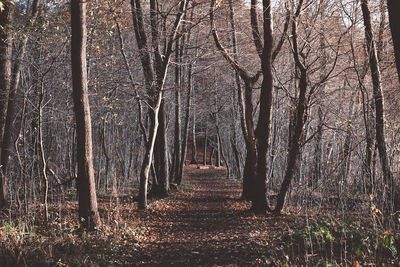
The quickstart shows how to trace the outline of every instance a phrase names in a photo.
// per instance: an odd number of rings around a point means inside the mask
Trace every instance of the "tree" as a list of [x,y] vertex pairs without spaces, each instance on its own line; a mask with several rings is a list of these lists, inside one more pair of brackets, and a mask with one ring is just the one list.
[[[160,24],[158,20],[156,0],[150,0],[151,42],[155,60],[152,64],[144,22],[142,4],[140,0],[131,0],[132,17],[135,30],[135,35],[139,51],[143,72],[145,79],[145,83],[150,105],[148,116],[150,121],[148,138],[146,136],[146,149],[140,175],[139,204],[140,209],[147,209],[147,190],[150,170],[153,156],[157,157],[154,163],[157,171],[155,173],[156,176],[160,194],[164,196],[168,193],[169,187],[166,151],[166,125],[163,100],[164,88],[171,56],[173,51],[173,47],[184,12],[186,11],[187,1],[185,0],[180,1],[173,25],[169,35],[163,37],[167,38],[163,53],[161,57],[159,38],[159,32],[158,28]],[[159,150],[157,155],[153,155],[156,142]],[[164,29],[163,34],[167,34]],[[148,135],[144,131],[143,135]],[[161,124],[161,130],[158,129]],[[156,186],[155,182],[152,186]]]
[[[289,20],[289,15],[286,19],[282,35],[274,51],[272,51],[273,40],[272,39],[272,22],[270,2],[263,2],[263,6],[264,46],[263,46],[258,27],[257,8],[257,0],[251,0],[250,17],[252,31],[253,41],[257,51],[258,55],[261,60],[261,71],[252,76],[239,63],[235,58],[231,56],[227,50],[222,44],[215,27],[214,18],[214,12],[215,0],[211,4],[210,18],[213,36],[215,42],[218,49],[243,81],[244,85],[244,99],[243,99],[240,85],[238,88],[239,102],[244,100],[244,104],[239,104],[240,111],[245,113],[240,115],[245,121],[241,123],[246,146],[246,156],[243,177],[243,189],[242,198],[252,200],[256,197],[260,201],[265,198],[266,158],[263,163],[259,170],[257,165],[260,161],[256,158],[261,155],[257,152],[261,145],[262,154],[266,157],[268,142],[264,144],[264,138],[269,138],[269,127],[271,114],[272,96],[272,63],[279,53],[284,42]],[[254,124],[253,115],[253,88],[260,77],[261,73],[264,75],[262,89],[261,89],[259,118],[256,131]],[[262,183],[255,180],[259,172],[265,172],[262,189],[258,188]],[[259,208],[258,200],[254,200],[252,210],[258,212]],[[266,203],[260,205],[266,207]],[[264,197],[261,195],[264,190]],[[267,81],[270,77],[271,81]],[[257,131],[259,135],[257,138]]]
[[[12,44],[13,44],[11,27],[13,18],[14,7],[11,2],[3,2],[3,9],[0,13],[0,95],[0,147],[2,147],[6,121],[7,113],[8,102],[10,91],[11,82],[12,64]],[[6,207],[8,205],[7,200],[7,185],[5,176],[1,172],[0,177],[0,208]]]
[[[264,214],[267,210],[266,188],[267,166],[266,167],[268,149],[270,136],[270,128],[272,112],[273,88],[273,73],[272,75],[273,49],[272,2],[269,0],[263,0],[263,19],[264,41],[264,45],[262,49],[261,60],[261,66],[263,77],[260,96],[260,108],[257,128],[255,131],[258,149],[257,162],[257,172],[255,182],[255,196],[252,202],[252,209],[255,213]],[[253,35],[256,29],[253,26]],[[261,47],[257,47],[259,51]]]
[[[309,101],[315,93],[329,78],[336,66],[338,58],[339,46],[334,52],[335,57],[332,65],[330,69],[321,74],[319,79],[311,87],[310,84],[309,77],[313,64],[307,64],[306,60],[311,50],[303,45],[299,46],[298,31],[298,23],[303,6],[303,0],[299,0],[292,22],[291,40],[291,48],[294,61],[296,77],[298,80],[298,92],[296,92],[295,103],[295,108],[293,115],[290,119],[289,131],[287,160],[284,177],[278,193],[276,207],[273,209],[267,206],[267,210],[278,214],[282,211],[289,186],[293,178],[300,155],[301,155],[300,150],[306,134],[304,128],[308,115]],[[325,69],[326,59],[322,59],[322,63],[324,67],[321,69]],[[336,43],[340,44],[342,36],[341,34]],[[262,164],[260,160],[258,164]]]
[[82,227],[91,230],[95,229],[100,223],[100,219],[97,206],[97,201],[94,178],[94,173],[92,149],[92,135],[90,111],[90,107],[88,94],[87,77],[86,46],[87,37],[86,26],[86,2],[81,0],[71,0],[71,61],[72,73],[73,93],[74,109],[76,124],[76,131],[77,153],[76,153],[78,169],[78,175],[76,179],[78,192],[79,220]]
[[381,74],[372,30],[371,21],[371,16],[369,8],[369,0],[362,0],[361,5],[365,30],[365,37],[369,59],[369,67],[370,65],[372,83],[375,109],[375,123],[377,147],[379,152],[380,161],[383,173],[384,189],[385,194],[384,197],[386,203],[385,207],[386,215],[389,215],[393,194],[394,185],[393,184],[393,175],[390,167],[386,145],[385,134],[384,102],[384,98],[381,83]]
[[[27,33],[23,35],[21,42],[19,46],[19,53],[13,68],[10,85],[8,103],[7,108],[6,121],[5,121],[3,138],[1,144],[2,144],[1,151],[1,168],[2,176],[1,174],[4,186],[7,182],[8,172],[7,168],[10,154],[10,148],[12,135],[13,125],[13,121],[15,117],[16,93],[19,86],[20,75],[22,67],[22,62],[24,58],[29,35]],[[34,25],[39,11],[39,0],[35,0],[32,4],[31,11],[29,18],[25,26],[27,28]]]
[[387,6],[389,14],[389,19],[392,36],[395,58],[396,65],[399,81],[400,83],[400,19],[399,15],[400,9],[400,1],[396,0],[387,0]]

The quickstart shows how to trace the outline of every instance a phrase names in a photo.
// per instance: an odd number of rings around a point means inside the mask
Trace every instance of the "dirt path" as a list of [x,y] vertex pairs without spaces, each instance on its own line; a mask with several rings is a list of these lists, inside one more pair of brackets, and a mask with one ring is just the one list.
[[[153,203],[143,219],[148,219],[149,238],[148,242],[140,244],[132,256],[136,261],[138,265],[147,266],[153,265],[164,266],[238,266],[261,265],[265,264],[269,254],[265,237],[256,229],[260,227],[265,230],[265,224],[271,223],[264,217],[259,218],[248,213],[249,204],[240,201],[241,184],[225,178],[221,170],[198,170],[191,168],[186,173],[186,183],[189,188],[183,192],[176,193],[173,197]],[[273,229],[273,225],[267,228]]]

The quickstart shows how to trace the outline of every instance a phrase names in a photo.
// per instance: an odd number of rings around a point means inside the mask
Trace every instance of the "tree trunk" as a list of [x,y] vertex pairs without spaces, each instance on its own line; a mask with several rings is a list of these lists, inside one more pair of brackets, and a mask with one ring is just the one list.
[[400,1],[398,0],[387,0],[387,5],[388,9],[390,26],[392,35],[394,50],[396,66],[398,75],[399,82],[400,84],[400,15],[399,17],[400,11]]
[[269,146],[272,103],[273,84],[272,67],[273,28],[272,25],[272,9],[270,0],[263,0],[263,17],[264,39],[264,46],[262,52],[261,60],[263,79],[261,87],[259,116],[258,121],[257,128],[255,132],[258,146],[257,153],[257,172],[254,185],[255,187],[255,195],[252,204],[251,210],[258,214],[263,214],[267,211],[266,188],[266,183],[267,170],[266,165],[268,146]]
[[[399,82],[400,87],[400,15],[399,17],[400,11],[400,0],[387,0],[387,5],[388,9],[390,26],[391,30],[394,50],[396,66]],[[393,198],[395,201],[394,206],[396,211],[400,210],[400,184],[398,181],[396,186]]]
[[158,183],[153,183],[151,192],[153,196],[160,197],[164,197],[168,196],[169,192],[169,181],[168,166],[167,153],[168,149],[167,144],[167,133],[166,124],[165,105],[165,101],[162,99],[158,116],[159,126],[157,132],[157,134],[154,151],[154,163],[155,167],[156,175],[158,179]]
[[306,71],[302,70],[300,75],[299,89],[300,93],[296,109],[296,116],[295,127],[293,135],[290,141],[290,149],[289,147],[287,166],[285,172],[284,180],[283,180],[280,191],[278,195],[276,208],[275,208],[274,212],[278,214],[280,213],[284,205],[286,195],[296,167],[296,161],[297,161],[300,148],[301,138],[303,134],[303,129],[305,120],[306,106],[307,75]]
[[[164,104],[162,103],[163,91],[170,61],[173,45],[176,40],[177,31],[180,26],[184,12],[186,11],[187,1],[183,0],[180,2],[178,11],[175,15],[175,20],[168,39],[165,39],[164,52],[162,56],[159,47],[158,24],[157,8],[156,1],[150,0],[150,18],[152,45],[154,56],[154,65],[152,64],[148,46],[146,32],[144,24],[142,8],[140,0],[131,0],[131,10],[136,39],[139,49],[141,62],[145,79],[146,87],[150,100],[151,108],[149,108],[149,116],[150,120],[149,137],[146,141],[146,150],[141,170],[139,194],[139,209],[147,209],[147,190],[149,173],[152,165],[153,151],[158,134],[159,136],[157,146],[159,153],[156,153],[159,161],[155,164],[159,171],[156,175],[160,175],[162,188],[165,194],[169,188],[166,136],[166,126]],[[156,73],[153,72],[153,65]],[[157,128],[160,123],[160,129]],[[143,134],[146,134],[144,129]]]
[[192,118],[193,118],[192,123],[192,144],[191,159],[190,164],[198,164],[197,161],[197,157],[196,159],[197,153],[196,135],[196,115],[194,111]]
[[253,109],[252,90],[254,85],[251,81],[245,80],[245,119],[247,132],[246,145],[246,150],[247,150],[244,168],[243,176],[243,180],[242,199],[253,200],[256,194],[255,189],[255,180],[257,169],[257,152],[256,135],[254,130],[253,113]]
[[150,170],[152,165],[152,161],[155,141],[159,124],[158,119],[158,115],[160,107],[162,96],[162,92],[160,89],[158,96],[157,101],[153,109],[153,113],[149,113],[150,120],[149,139],[146,143],[146,149],[144,157],[142,164],[140,175],[140,180],[138,201],[138,205],[139,209],[147,209],[147,205],[148,201],[147,202],[148,193],[147,195],[148,186],[148,182]]
[[193,92],[192,77],[192,64],[190,64],[188,68],[188,82],[187,95],[186,112],[185,116],[186,118],[185,122],[183,139],[181,152],[182,150],[181,156],[178,176],[176,182],[179,186],[181,184],[183,175],[183,170],[185,165],[187,149],[187,143],[189,131],[189,127],[191,111],[191,101]]
[[215,151],[215,148],[213,147],[211,147],[211,152],[209,156],[209,164],[210,166],[214,166],[213,160]]
[[205,126],[205,132],[204,143],[203,158],[203,165],[207,165],[207,144],[208,140],[206,139],[208,139],[207,130],[207,126]]
[[278,215],[282,210],[285,202],[286,194],[289,188],[291,181],[293,177],[300,149],[301,142],[303,134],[303,129],[306,118],[306,102],[307,80],[307,70],[305,66],[301,63],[298,49],[297,36],[297,18],[299,17],[303,2],[302,0],[301,0],[298,5],[295,16],[295,18],[292,23],[292,37],[293,55],[296,67],[299,69],[300,78],[299,81],[299,90],[295,116],[295,125],[294,132],[290,139],[287,164],[284,179],[281,186],[277,199],[277,203],[274,212]]
[[76,122],[77,138],[76,137],[77,147],[77,157],[78,169],[77,186],[78,192],[79,220],[81,225],[85,228],[91,230],[96,228],[100,223],[100,219],[97,206],[97,201],[95,187],[93,162],[92,147],[92,135],[90,111],[87,83],[86,43],[87,38],[86,29],[86,2],[79,0],[71,0],[71,28],[72,32],[71,43],[71,57],[73,90],[74,110]]
[[182,151],[181,128],[181,73],[182,53],[182,49],[178,42],[176,43],[175,60],[178,63],[175,67],[175,118],[174,141],[174,151],[173,166],[171,175],[171,179],[177,180],[177,178],[179,175],[181,155]]
[[309,185],[312,189],[316,188],[317,185],[322,173],[321,171],[322,145],[322,141],[323,133],[321,129],[323,124],[323,116],[322,107],[318,105],[318,132],[316,135],[315,145],[314,152],[314,166],[312,169],[312,173],[310,176]]
[[[11,27],[13,19],[13,5],[3,1],[4,9],[0,14],[0,97],[0,149],[2,146],[7,114],[8,102],[10,90],[11,83],[12,59],[12,36]],[[8,206],[7,193],[7,184],[6,177],[2,172],[0,175],[0,208],[6,207]]]
[[[244,111],[244,101],[241,83],[240,81],[240,77],[238,71],[235,71],[235,81],[237,90],[238,98],[239,115],[240,119],[240,123],[244,139],[247,139],[247,132]],[[237,59],[237,52],[238,54],[237,47],[236,28],[235,24],[233,2],[232,0],[229,0],[230,14],[230,21],[232,32],[232,39],[233,53],[233,57],[236,61]]]
[[218,124],[218,113],[216,113],[215,117],[216,129],[217,135],[216,139],[217,147],[216,167],[220,167],[221,165],[222,151],[222,146],[220,138],[220,134]]
[[385,126],[384,115],[384,102],[381,84],[380,70],[378,62],[377,54],[373,37],[371,22],[371,16],[368,4],[369,4],[369,0],[362,0],[361,5],[365,29],[365,36],[369,58],[369,62],[373,87],[373,92],[375,104],[375,110],[376,116],[375,120],[376,130],[376,140],[379,153],[385,187],[384,191],[385,191],[384,199],[386,199],[384,208],[387,216],[389,215],[393,196],[393,175],[390,166],[386,147],[385,134],[384,130]]

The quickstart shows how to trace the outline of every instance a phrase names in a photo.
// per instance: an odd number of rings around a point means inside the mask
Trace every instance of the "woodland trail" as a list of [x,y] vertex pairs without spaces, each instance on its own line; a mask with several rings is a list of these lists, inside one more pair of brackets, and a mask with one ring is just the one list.
[[276,221],[263,216],[259,217],[249,214],[249,203],[240,201],[241,183],[225,178],[222,170],[213,169],[205,170],[198,170],[191,167],[186,172],[186,189],[176,193],[168,199],[153,202],[143,219],[148,222],[146,226],[149,230],[149,237],[147,243],[141,243],[132,255],[137,265],[144,266],[237,266],[266,265],[271,254],[268,250],[268,242],[266,238],[275,228],[280,228],[284,225],[283,221],[277,226]]

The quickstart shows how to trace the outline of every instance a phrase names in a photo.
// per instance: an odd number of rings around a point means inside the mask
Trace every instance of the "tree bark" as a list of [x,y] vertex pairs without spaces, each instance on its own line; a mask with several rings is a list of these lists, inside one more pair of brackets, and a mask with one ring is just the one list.
[[[0,14],[0,97],[1,95],[0,104],[0,149],[2,146],[7,114],[8,102],[10,91],[11,82],[12,60],[12,37],[11,24],[12,26],[14,7],[9,3],[3,2],[4,6],[4,10]],[[2,172],[0,175],[0,208],[8,207],[7,192],[7,184],[6,177]]]
[[153,196],[162,198],[168,196],[169,192],[169,179],[167,153],[168,149],[167,144],[167,133],[166,124],[165,105],[165,101],[161,100],[160,108],[158,116],[159,125],[157,133],[154,151],[154,163],[155,167],[156,175],[158,179],[158,183],[153,183],[151,192]]
[[197,151],[196,134],[196,115],[197,114],[193,113],[192,118],[192,142],[191,159],[190,164],[197,164]]
[[398,0],[387,0],[387,5],[388,9],[390,26],[391,30],[394,49],[395,59],[397,71],[399,82],[400,84],[400,15],[399,17],[400,11],[400,1]]
[[247,132],[246,145],[246,150],[247,150],[244,168],[243,175],[243,182],[242,199],[253,200],[255,196],[255,188],[256,186],[255,179],[257,172],[257,152],[256,135],[254,130],[253,113],[252,88],[253,90],[254,83],[248,80],[245,80],[245,118]]
[[[238,98],[237,101],[238,107],[239,109],[238,114],[239,112],[240,123],[242,131],[243,137],[246,141],[247,137],[247,132],[244,111],[245,110],[244,105],[244,101],[243,92],[238,71],[235,71],[235,80],[237,91]],[[233,59],[237,61],[237,42],[236,33],[235,18],[234,13],[233,0],[229,0],[230,12],[230,21],[232,32]]]
[[273,78],[272,73],[272,54],[273,42],[272,11],[271,0],[263,0],[263,17],[264,39],[264,46],[262,52],[261,62],[263,78],[260,96],[260,106],[258,122],[256,131],[255,131],[257,143],[257,172],[255,182],[255,195],[252,204],[251,210],[258,214],[263,214],[267,211],[266,188],[265,180],[266,182],[267,171],[266,162],[270,136],[270,129],[272,109]]
[[205,127],[204,145],[203,154],[203,165],[207,165],[207,144],[208,140],[207,129],[207,124]]
[[180,46],[178,40],[175,49],[176,49],[175,54],[175,60],[177,63],[175,67],[175,117],[174,140],[174,151],[173,166],[171,176],[176,181],[179,175],[181,155],[182,151],[181,116],[181,77],[182,49],[184,49]]
[[90,111],[87,82],[86,42],[87,38],[86,27],[86,2],[79,0],[71,0],[71,55],[72,77],[73,89],[74,111],[75,115],[77,136],[76,140],[77,144],[77,157],[78,169],[77,186],[78,192],[79,220],[82,227],[91,230],[96,228],[100,223],[100,219],[97,206],[97,200],[95,188],[92,147],[92,135]]
[[188,68],[188,79],[187,98],[185,116],[186,118],[184,128],[184,132],[181,152],[182,150],[181,156],[178,176],[176,182],[179,186],[181,184],[183,175],[183,170],[185,165],[187,149],[187,143],[189,132],[189,127],[191,111],[191,101],[193,92],[192,77],[192,64],[190,64]]

